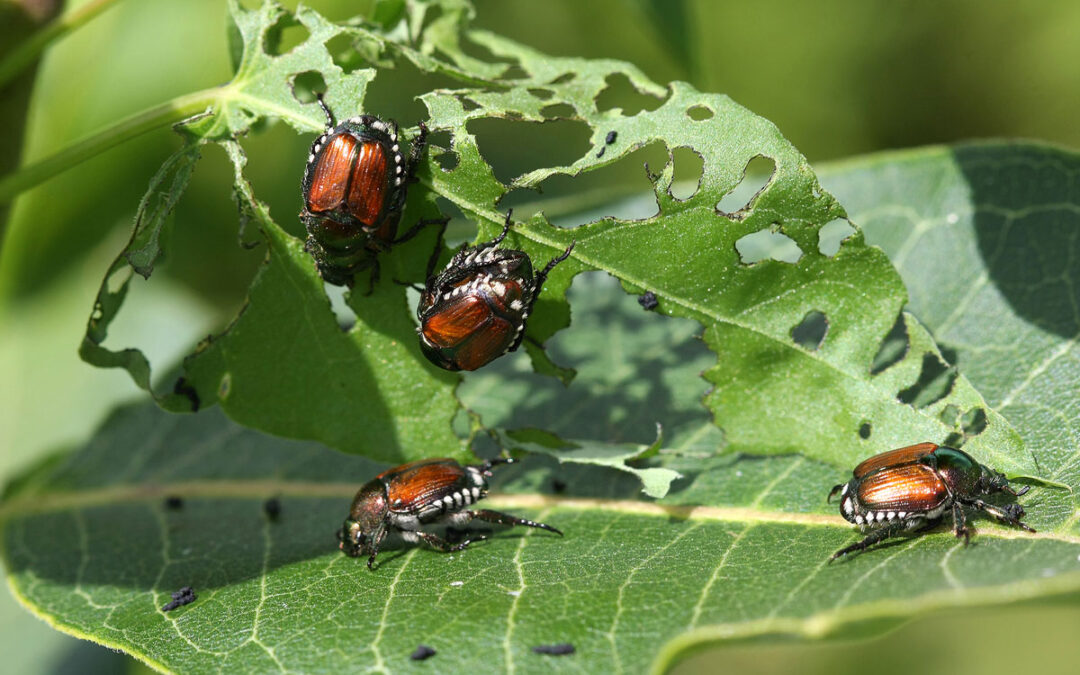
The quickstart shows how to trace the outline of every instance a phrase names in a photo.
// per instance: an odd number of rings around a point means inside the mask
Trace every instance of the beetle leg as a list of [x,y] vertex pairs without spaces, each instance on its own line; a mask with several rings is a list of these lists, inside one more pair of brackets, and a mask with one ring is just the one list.
[[1008,524],[1016,526],[1028,532],[1034,533],[1037,531],[1019,520],[1024,516],[1025,512],[1022,506],[1018,504],[1010,504],[1004,507],[998,507],[988,503],[980,499],[974,499],[969,502],[970,505],[991,515],[999,520]]
[[895,524],[879,528],[872,531],[863,540],[839,550],[832,555],[829,560],[831,561],[855,551],[861,551],[890,537],[895,535],[907,526],[903,523],[895,523]]
[[970,540],[971,532],[966,523],[966,517],[962,505],[959,501],[955,501],[952,508],[954,524],[954,533],[957,538],[963,537],[966,546]]
[[511,525],[522,525],[542,529],[553,532],[561,536],[564,534],[561,531],[551,526],[541,523],[520,518],[507,514],[491,510],[467,511],[471,518],[477,519],[498,524]]
[[[362,294],[366,297],[372,295],[380,277],[380,263],[376,257],[371,258],[369,281],[369,285],[367,290]],[[347,285],[352,288],[355,282],[351,282]]]
[[323,94],[321,92],[316,94],[317,103],[323,111],[326,117],[327,123],[327,131],[332,130],[335,125],[334,116],[324,101]]
[[838,484],[833,487],[830,492],[827,498],[827,503],[831,503],[831,499],[839,493],[844,488],[844,484]]
[[479,467],[486,476],[491,476],[491,469],[495,466],[505,464],[511,464],[517,461],[511,457],[497,457],[492,459],[487,460]]
[[545,281],[548,274],[556,265],[568,258],[577,242],[573,241],[562,254],[553,259],[546,265],[544,269],[537,273],[534,279],[534,287],[535,291],[533,300],[535,301],[535,296],[539,294],[539,290]]
[[[423,219],[419,221],[412,226],[402,235],[392,241],[390,245],[398,245],[411,239],[417,235],[425,226],[438,224],[442,226],[442,231],[438,240],[441,242],[442,235],[445,231],[446,226],[450,219],[449,217],[441,217],[439,218]],[[441,246],[437,246],[435,256],[437,260],[438,253],[441,252]],[[430,277],[434,268],[433,264],[427,273]]]
[[410,155],[408,161],[408,174],[411,181],[416,181],[415,170],[421,158],[427,143],[426,139],[429,131],[427,125],[423,122],[418,123],[419,132],[411,143]]
[[466,539],[460,543],[456,544],[452,544],[436,535],[426,532],[417,530],[413,533],[434,548],[443,552],[454,552],[463,550],[469,546],[472,542],[486,540],[485,536],[479,535],[470,539]]
[[492,241],[480,244],[474,247],[479,250],[484,248],[497,246],[499,244],[504,240],[511,228],[511,218],[513,209],[508,209],[505,219],[503,229],[499,235]]
[[369,570],[373,569],[373,564],[381,546],[387,534],[387,530],[384,527],[379,529],[378,533],[372,538],[371,551],[367,563]]

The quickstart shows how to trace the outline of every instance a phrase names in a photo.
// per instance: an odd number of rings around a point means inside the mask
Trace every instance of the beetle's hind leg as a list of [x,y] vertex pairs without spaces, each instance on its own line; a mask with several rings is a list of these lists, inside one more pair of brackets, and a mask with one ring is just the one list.
[[421,539],[433,548],[443,552],[455,552],[464,550],[473,542],[485,540],[487,537],[479,535],[464,540],[456,544],[452,544],[448,541],[433,534],[418,530],[410,533]]
[[512,515],[490,510],[467,511],[471,518],[493,523],[513,526],[520,525],[547,530],[562,536],[563,534],[560,530],[546,524],[516,517]]
[[830,562],[850,553],[857,551],[862,551],[869,547],[895,535],[907,528],[907,524],[903,522],[899,522],[876,529],[870,532],[863,540],[839,550],[830,557]]

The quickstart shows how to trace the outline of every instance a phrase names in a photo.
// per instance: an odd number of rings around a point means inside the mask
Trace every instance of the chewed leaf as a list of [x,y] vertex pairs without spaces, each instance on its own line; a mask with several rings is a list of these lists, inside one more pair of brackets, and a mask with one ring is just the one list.
[[504,448],[515,449],[552,456],[562,463],[572,463],[612,468],[633,474],[641,481],[643,492],[650,497],[659,499],[666,496],[673,481],[682,476],[676,471],[662,467],[638,468],[628,463],[655,455],[664,443],[662,433],[658,426],[656,440],[650,445],[604,443],[579,440],[565,440],[534,430],[519,430],[498,433],[497,437]]
[[[523,346],[537,370],[569,381],[573,373],[542,350],[546,341],[571,322],[565,289],[582,271],[603,270],[635,295],[649,292],[662,316],[692,318],[717,359],[703,374],[712,389],[704,400],[731,451],[801,453],[847,469],[870,452],[920,441],[962,441],[983,460],[1014,475],[1038,475],[1014,430],[990,409],[917,322],[900,314],[907,298],[901,280],[884,255],[847,224],[843,236],[823,247],[829,225],[846,222],[842,206],[821,188],[804,157],[767,121],[722,95],[699,92],[684,82],[660,86],[627,62],[549,56],[496,35],[467,28],[473,9],[465,2],[446,2],[436,14],[426,4],[392,11],[379,22],[335,25],[303,7],[293,16],[272,2],[252,11],[230,5],[241,47],[236,74],[210,112],[183,126],[191,147],[214,142],[223,146],[235,168],[234,189],[242,216],[261,230],[268,253],[241,314],[188,358],[180,380],[167,384],[160,402],[174,410],[219,403],[236,421],[281,435],[322,440],[338,448],[390,461],[468,453],[451,426],[460,406],[454,394],[460,376],[432,368],[420,354],[402,283],[423,283],[436,236],[427,233],[380,256],[381,280],[370,295],[354,292],[347,300],[356,322],[341,330],[302,246],[271,215],[244,178],[244,154],[237,138],[263,118],[276,117],[305,132],[322,126],[318,107],[298,100],[297,82],[323,82],[332,109],[367,110],[366,93],[373,78],[393,76],[385,66],[405,59],[422,71],[451,77],[461,89],[438,88],[419,97],[429,111],[428,127],[450,143],[425,155],[404,211],[406,222],[437,217],[436,198],[444,198],[491,238],[504,220],[502,200],[515,190],[542,189],[549,180],[600,170],[646,148],[666,148],[667,163],[647,168],[655,210],[640,219],[608,217],[571,228],[554,227],[541,212],[519,219],[505,244],[528,251],[537,268],[576,242],[572,256],[551,272],[529,319]],[[518,127],[558,119],[575,123],[588,137],[583,150],[554,147],[521,175],[501,178],[478,145],[475,123],[490,120]],[[124,297],[102,290],[101,316],[94,319],[86,353],[98,364],[125,366],[143,387],[150,387],[149,365],[138,350],[109,351],[102,340]],[[126,261],[145,274],[166,241],[152,229],[126,252]],[[355,40],[357,57],[373,65],[346,73],[331,57],[325,43],[339,36]],[[274,32],[282,22],[297,22],[309,38],[284,54],[273,53]],[[180,170],[164,205],[147,198],[139,217],[160,223],[184,187]],[[882,344],[898,322],[905,330],[906,348],[882,361]],[[692,163],[697,186],[687,193],[674,188],[677,161]],[[634,93],[641,105],[624,109],[606,104],[607,91],[619,86]],[[979,430],[948,410],[985,410]],[[814,317],[818,327],[805,336],[807,317]],[[439,159],[449,152],[455,159],[444,168]],[[295,158],[298,178],[305,158]]]
[[[1075,279],[1080,278],[1074,247],[1078,229],[1076,173],[1080,170],[1080,157],[1075,152],[1028,143],[986,143],[875,156],[828,173],[827,184],[850,202],[852,219],[864,227],[871,242],[882,246],[893,258],[911,289],[911,310],[934,331],[936,338],[954,351],[951,361],[985,394],[985,401],[973,399],[956,407],[960,438],[982,429],[981,417],[987,413],[987,434],[1001,413],[1023,430],[1034,472],[1027,467],[1009,467],[1015,475],[1070,488],[1076,484],[1076,416],[1068,412],[1073,401],[1061,399],[1077,380],[1076,335],[1080,330]],[[1074,505],[1077,496],[1060,493],[1046,498]]]

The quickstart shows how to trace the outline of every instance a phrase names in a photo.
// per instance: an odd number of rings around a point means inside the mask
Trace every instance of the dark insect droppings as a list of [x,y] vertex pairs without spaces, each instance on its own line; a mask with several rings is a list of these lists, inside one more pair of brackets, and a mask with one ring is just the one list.
[[648,291],[640,296],[639,295],[638,301],[641,306],[648,311],[655,309],[659,303],[656,295],[652,291]]
[[574,646],[569,643],[557,643],[559,644],[545,645],[539,645],[532,647],[532,651],[538,654],[557,655],[564,655],[573,654],[575,650]]
[[417,648],[410,656],[410,659],[417,661],[422,661],[436,654],[436,650],[428,646],[420,644]]
[[266,500],[263,505],[264,512],[271,521],[276,521],[280,515],[281,511],[281,505],[280,501],[277,497],[273,497]]
[[605,141],[607,145],[613,144],[616,140],[617,136],[617,132],[614,130],[608,132],[606,136]]
[[191,603],[198,599],[191,586],[186,586],[171,594],[172,600],[161,608],[163,612],[171,611],[177,608]]
[[596,158],[601,158],[604,154],[606,150],[606,146],[603,147],[602,146],[596,155]]
[[182,508],[184,504],[183,500],[181,497],[174,495],[165,496],[164,504],[167,509],[174,510],[178,510]]
[[191,402],[191,412],[198,412],[201,406],[200,399],[196,390],[193,386],[188,383],[184,377],[180,377],[174,384],[174,393],[185,397]]

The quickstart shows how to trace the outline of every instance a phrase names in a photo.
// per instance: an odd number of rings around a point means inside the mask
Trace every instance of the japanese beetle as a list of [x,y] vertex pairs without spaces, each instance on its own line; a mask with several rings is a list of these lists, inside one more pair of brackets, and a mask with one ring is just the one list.
[[831,560],[868,547],[906,530],[934,527],[946,513],[951,511],[955,536],[970,540],[971,531],[966,524],[965,505],[986,512],[1003,522],[1030,532],[1036,531],[1019,520],[1026,514],[1023,507],[1015,503],[1000,507],[985,502],[979,497],[1000,492],[1015,496],[1024,495],[1030,487],[1013,490],[1003,474],[981,464],[962,450],[925,442],[875,455],[856,466],[848,483],[834,486],[827,499],[841,493],[840,513],[848,521],[872,530],[864,539],[833,554]]
[[425,225],[446,220],[422,220],[402,236],[397,237],[397,228],[413,174],[426,145],[427,127],[421,122],[419,134],[412,141],[408,159],[401,152],[398,125],[394,120],[385,121],[370,115],[359,115],[335,125],[333,115],[320,95],[317,100],[327,119],[327,129],[312,144],[302,183],[303,205],[300,217],[308,232],[305,248],[313,257],[320,274],[328,283],[351,286],[357,271],[371,267],[373,283],[378,276],[376,254],[415,235]]
[[492,510],[469,510],[465,508],[487,496],[489,478],[492,466],[513,462],[508,458],[489,460],[480,465],[463,466],[453,459],[439,458],[415,461],[387,470],[360,488],[352,503],[349,514],[338,534],[341,550],[351,557],[368,556],[367,564],[370,569],[386,536],[391,531],[399,533],[406,542],[415,543],[422,540],[438,550],[447,552],[464,550],[471,542],[487,539],[481,535],[455,544],[420,528],[427,524],[463,525],[474,519],[506,525],[521,525],[542,529],[562,535],[561,531],[553,527]]
[[421,351],[432,363],[447,370],[475,370],[506,353],[516,350],[523,339],[526,321],[549,273],[556,265],[567,258],[574,247],[573,243],[534,277],[530,257],[523,251],[497,248],[509,232],[511,221],[508,212],[503,230],[495,240],[459,251],[438,276],[430,276],[422,293],[417,310]]

